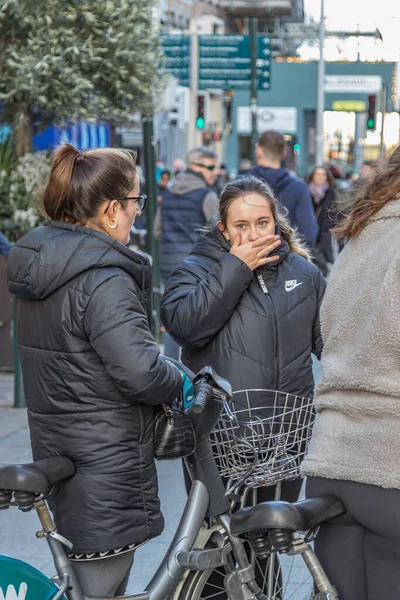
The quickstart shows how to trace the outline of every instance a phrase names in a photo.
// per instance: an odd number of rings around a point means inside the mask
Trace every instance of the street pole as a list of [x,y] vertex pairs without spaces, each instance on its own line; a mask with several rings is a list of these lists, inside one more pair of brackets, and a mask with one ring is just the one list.
[[387,92],[387,88],[386,84],[382,84],[381,97],[381,110],[382,122],[380,138],[380,158],[384,158],[384,124],[386,113]]
[[12,329],[13,335],[13,343],[14,365],[14,408],[25,408],[26,406],[23,384],[22,372],[18,348],[17,314],[17,301],[14,295],[12,299],[13,327]]
[[189,116],[188,139],[188,151],[196,147],[197,146],[196,112],[198,91],[199,71],[199,44],[197,27],[197,23],[196,19],[192,19],[191,24],[191,50],[190,63],[191,67],[190,76],[190,105]]
[[258,42],[257,36],[258,30],[258,23],[257,18],[250,18],[250,42],[251,64],[251,76],[250,95],[251,117],[251,143],[250,156],[253,166],[256,162],[256,146],[258,138],[257,125],[257,89],[258,85],[257,70]]
[[[153,258],[152,269],[153,289],[160,290],[160,272],[159,268],[158,243],[153,234],[153,228],[155,215],[157,208],[157,196],[155,175],[156,171],[154,146],[155,144],[153,126],[153,120],[151,119],[143,119],[142,123],[143,141],[144,167],[144,171],[146,182],[146,192],[148,197],[148,201],[146,207],[146,226],[147,230],[146,243],[146,250]],[[154,309],[159,317],[160,311],[160,293],[156,292],[153,296],[153,303]]]
[[319,33],[319,40],[320,54],[318,66],[317,93],[317,103],[316,126],[316,164],[321,166],[324,162],[324,113],[325,103],[324,84],[325,70],[324,51],[325,29],[325,23],[324,0],[321,0],[321,11]]

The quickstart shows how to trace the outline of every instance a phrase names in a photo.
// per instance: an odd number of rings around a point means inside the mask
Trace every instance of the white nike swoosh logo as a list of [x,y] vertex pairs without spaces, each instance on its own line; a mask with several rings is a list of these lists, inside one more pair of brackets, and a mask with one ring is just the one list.
[[303,282],[298,282],[300,283],[295,284],[288,286],[290,285],[285,284],[285,291],[288,292],[289,292],[301,285],[302,285]]

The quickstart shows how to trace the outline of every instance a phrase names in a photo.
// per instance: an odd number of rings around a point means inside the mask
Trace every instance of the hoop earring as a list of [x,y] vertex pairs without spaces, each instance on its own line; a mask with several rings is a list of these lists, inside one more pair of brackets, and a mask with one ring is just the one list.
[[114,229],[118,226],[118,222],[116,218],[114,220],[114,224],[110,224],[110,220],[108,223],[108,227],[112,229]]

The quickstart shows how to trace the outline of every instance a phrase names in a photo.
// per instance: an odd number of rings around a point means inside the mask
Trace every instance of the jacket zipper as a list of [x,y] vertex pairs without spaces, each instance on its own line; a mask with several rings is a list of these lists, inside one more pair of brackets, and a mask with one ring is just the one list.
[[271,303],[273,316],[274,343],[275,349],[274,372],[274,390],[278,390],[277,383],[278,385],[279,365],[279,342],[277,322],[277,317],[276,308],[267,286],[263,277],[261,273],[258,273],[257,276],[261,289],[263,292],[269,299]]

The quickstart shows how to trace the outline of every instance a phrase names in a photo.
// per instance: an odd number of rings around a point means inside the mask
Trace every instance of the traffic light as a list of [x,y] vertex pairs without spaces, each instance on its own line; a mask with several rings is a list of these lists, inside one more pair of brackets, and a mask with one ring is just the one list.
[[196,128],[199,129],[204,129],[205,127],[205,99],[204,95],[198,93],[197,98],[197,107]]
[[367,130],[375,130],[376,124],[376,95],[369,95],[368,98],[368,103],[367,124]]

